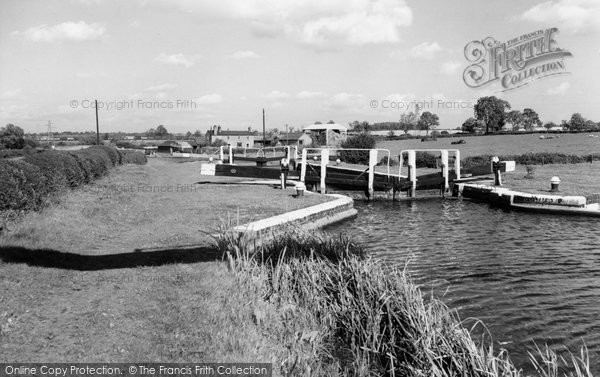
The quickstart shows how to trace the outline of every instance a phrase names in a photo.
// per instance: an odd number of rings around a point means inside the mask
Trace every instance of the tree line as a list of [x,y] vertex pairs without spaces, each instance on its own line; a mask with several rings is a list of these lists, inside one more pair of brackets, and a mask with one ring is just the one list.
[[596,131],[600,130],[600,124],[586,119],[579,113],[574,113],[569,120],[562,120],[560,125],[550,122],[543,123],[536,111],[530,108],[526,108],[522,111],[516,110],[511,110],[511,105],[506,101],[493,96],[479,98],[474,108],[474,117],[470,117],[463,123],[461,128],[463,132],[472,133],[484,133],[486,134],[499,132],[509,125],[511,131],[518,131],[522,129],[528,131],[532,131],[537,127],[542,126],[548,130],[552,129],[556,127],[560,127],[564,130],[575,131]]

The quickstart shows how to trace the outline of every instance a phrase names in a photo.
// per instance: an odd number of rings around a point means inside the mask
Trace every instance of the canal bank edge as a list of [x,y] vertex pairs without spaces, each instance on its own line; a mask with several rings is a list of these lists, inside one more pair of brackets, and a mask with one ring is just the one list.
[[262,238],[267,238],[275,234],[291,227],[296,227],[309,230],[319,228],[356,216],[357,211],[353,206],[354,200],[347,196],[336,194],[326,194],[337,199],[328,202],[274,216],[264,219],[237,226],[232,228],[232,232],[243,233]]

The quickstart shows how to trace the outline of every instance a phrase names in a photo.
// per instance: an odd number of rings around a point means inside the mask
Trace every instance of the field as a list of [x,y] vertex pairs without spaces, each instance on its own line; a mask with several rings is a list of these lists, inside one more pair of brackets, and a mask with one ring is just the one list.
[[29,212],[20,222],[6,224],[0,235],[0,362],[64,362],[76,360],[81,362],[172,361],[272,361],[281,347],[245,325],[252,309],[244,306],[246,291],[237,287],[237,282],[232,279],[225,263],[215,261],[219,256],[212,247],[210,235],[222,220],[230,218],[233,223],[253,220],[316,204],[330,199],[317,195],[307,195],[300,199],[292,197],[293,192],[264,186],[214,185],[192,185],[200,179],[198,163],[175,163],[170,159],[151,159],[147,165],[129,165],[116,167],[109,175],[90,185],[69,192],[55,204],[38,212]]
[[[461,158],[480,155],[519,155],[531,152],[548,152],[581,155],[593,153],[600,153],[600,138],[591,138],[586,134],[561,134],[559,138],[543,140],[539,138],[542,134],[529,134],[525,135],[506,135],[467,137],[456,136],[452,138],[439,138],[435,141],[422,142],[418,139],[387,141],[378,142],[377,147],[390,150],[392,157],[397,157],[402,149],[459,149],[461,153]],[[462,138],[467,144],[451,145],[452,141],[460,140]]]

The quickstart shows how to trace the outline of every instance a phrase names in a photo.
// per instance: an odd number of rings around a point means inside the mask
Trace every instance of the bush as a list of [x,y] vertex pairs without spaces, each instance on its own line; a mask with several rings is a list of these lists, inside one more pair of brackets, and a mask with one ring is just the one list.
[[120,155],[122,165],[123,164],[130,164],[128,163],[134,164],[143,165],[147,163],[147,159],[146,155],[142,152],[125,150],[118,150],[119,155]]
[[[366,133],[362,133],[355,136],[350,137],[344,142],[341,145],[342,148],[351,149],[371,149],[375,148],[376,144],[376,139],[371,135]],[[368,164],[369,158],[369,151],[339,151],[340,159],[345,162],[359,164]]]
[[65,152],[50,150],[45,150],[40,152],[26,155],[23,160],[33,165],[37,166],[47,179],[47,183],[54,192],[68,187],[75,187],[85,182],[85,177],[78,163],[72,156]]
[[115,166],[119,164],[120,156],[116,149],[112,147],[102,145],[98,146],[92,146],[86,149],[92,151],[94,151],[99,150],[104,151],[109,158],[112,166]]
[[21,160],[0,160],[0,210],[34,210],[40,208],[43,204],[45,198],[50,191],[50,187],[47,183],[47,178],[38,167]]

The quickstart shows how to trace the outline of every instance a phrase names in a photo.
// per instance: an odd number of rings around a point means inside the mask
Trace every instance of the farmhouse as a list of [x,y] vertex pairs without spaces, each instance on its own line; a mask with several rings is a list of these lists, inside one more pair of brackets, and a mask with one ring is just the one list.
[[207,131],[207,137],[210,144],[214,143],[215,141],[220,140],[226,143],[227,145],[237,147],[253,147],[255,140],[255,133],[248,128],[248,131],[228,131],[230,130],[222,131],[220,126],[214,126],[211,130]]

